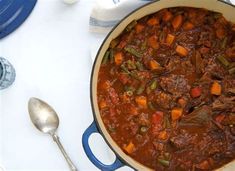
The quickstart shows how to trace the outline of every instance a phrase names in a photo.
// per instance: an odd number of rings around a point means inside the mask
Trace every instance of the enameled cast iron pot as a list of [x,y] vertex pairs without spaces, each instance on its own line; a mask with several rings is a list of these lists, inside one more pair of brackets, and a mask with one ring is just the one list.
[[[97,86],[98,72],[104,55],[109,46],[110,42],[120,34],[131,21],[137,20],[145,16],[158,11],[164,8],[184,6],[189,7],[204,8],[212,11],[216,11],[222,13],[227,20],[235,23],[235,6],[220,0],[159,0],[150,3],[136,10],[127,16],[116,25],[107,36],[103,42],[96,56],[95,63],[94,61],[91,77],[90,88],[91,92],[91,103],[94,117],[94,121],[84,133],[82,139],[83,146],[86,154],[92,163],[97,167],[102,170],[114,170],[125,165],[129,166],[136,170],[151,170],[151,169],[141,164],[130,157],[122,151],[122,150],[113,140],[106,129],[101,117],[98,106],[97,99]],[[100,133],[103,137],[107,143],[116,155],[116,159],[113,164],[109,165],[105,165],[98,160],[93,154],[89,146],[88,141],[89,138],[92,133]],[[227,170],[234,171],[235,169],[235,159],[234,161],[217,170],[229,171]]]

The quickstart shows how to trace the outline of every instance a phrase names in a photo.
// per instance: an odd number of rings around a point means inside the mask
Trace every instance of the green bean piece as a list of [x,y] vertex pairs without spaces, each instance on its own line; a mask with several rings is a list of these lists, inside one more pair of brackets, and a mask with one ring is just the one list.
[[212,46],[214,49],[217,45],[217,41],[216,40],[212,42]]
[[102,63],[104,66],[108,61],[110,53],[110,51],[106,51],[106,52],[103,58]]
[[136,66],[139,71],[143,71],[144,69],[143,64],[138,61],[136,62]]
[[176,11],[175,16],[180,15],[184,13],[184,11]]
[[146,88],[146,93],[149,94],[150,94],[152,90],[151,90],[149,86]]
[[155,80],[153,80],[150,85],[150,89],[153,90],[155,90],[157,87],[157,81]]
[[141,79],[138,75],[137,71],[136,70],[132,70],[134,71],[129,72],[130,76],[138,80],[142,80]]
[[235,67],[235,62],[233,62],[229,64],[228,68],[230,69],[234,67]]
[[221,17],[223,15],[220,13],[216,13],[218,12],[214,13],[214,18],[217,19]]
[[115,132],[116,130],[114,126],[112,125],[108,125],[108,130],[111,132]]
[[119,42],[119,38],[117,38],[113,39],[110,43],[110,48],[113,48],[117,46]]
[[142,51],[146,50],[147,46],[147,41],[145,40],[141,45],[141,51]]
[[114,63],[114,53],[112,48],[110,51],[110,63]]
[[143,57],[142,56],[142,54],[137,51],[135,51],[137,50],[132,47],[128,46],[124,48],[125,50],[126,51],[135,56],[139,58]]
[[171,128],[171,125],[169,120],[167,116],[164,116],[164,120],[163,127],[167,129]]
[[132,27],[133,29],[134,27],[137,23],[137,22],[138,21],[134,20],[126,27],[126,31],[131,31]]
[[235,74],[235,67],[230,69],[227,71],[231,74]]
[[224,37],[223,41],[221,43],[221,48],[224,49],[226,47],[227,43],[227,37]]
[[156,109],[153,104],[152,102],[148,102],[148,107],[152,110],[156,110]]
[[146,133],[148,131],[148,127],[146,126],[141,126],[140,129],[141,134],[142,133]]
[[120,66],[123,71],[128,74],[130,74],[130,71],[126,68],[124,64],[123,64]]
[[126,92],[128,96],[132,96],[133,95],[133,91],[129,90],[130,91],[126,91]]
[[158,159],[158,161],[162,166],[169,167],[170,163],[170,161],[162,159]]
[[165,38],[166,36],[164,31],[162,31],[161,33],[160,31],[159,40],[162,44],[165,40]]
[[164,155],[165,159],[170,160],[171,156],[171,154],[167,152],[165,152]]
[[134,92],[136,89],[134,87],[130,86],[126,86],[124,87],[125,91],[130,91]]
[[217,58],[221,64],[225,66],[226,67],[228,67],[230,63],[228,61],[224,56],[218,56]]
[[136,66],[134,62],[130,60],[128,60],[127,63],[128,69],[136,69]]
[[136,94],[139,95],[143,93],[145,89],[145,85],[139,85],[141,86],[137,89]]

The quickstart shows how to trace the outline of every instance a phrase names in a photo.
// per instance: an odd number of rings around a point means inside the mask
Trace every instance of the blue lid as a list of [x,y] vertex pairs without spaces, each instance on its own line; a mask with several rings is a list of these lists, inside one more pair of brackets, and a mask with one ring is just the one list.
[[0,39],[6,36],[12,32],[22,24],[29,15],[34,7],[36,3],[37,0],[0,0]]

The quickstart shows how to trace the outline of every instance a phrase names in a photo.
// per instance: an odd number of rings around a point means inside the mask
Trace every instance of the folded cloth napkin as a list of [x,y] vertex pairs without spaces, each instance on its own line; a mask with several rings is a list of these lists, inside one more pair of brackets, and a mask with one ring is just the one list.
[[90,20],[90,31],[93,32],[104,33],[108,33],[111,29],[113,26],[117,24],[119,20],[126,16],[129,13],[139,7],[147,3],[151,2],[151,0],[97,0],[91,13]]
[[[116,25],[120,19],[121,19],[129,13],[139,7],[143,5],[152,1],[153,0],[97,0],[95,5],[91,13],[90,20],[90,30],[91,32],[104,33],[108,33],[114,25]],[[235,0],[222,0],[224,1],[235,5]]]

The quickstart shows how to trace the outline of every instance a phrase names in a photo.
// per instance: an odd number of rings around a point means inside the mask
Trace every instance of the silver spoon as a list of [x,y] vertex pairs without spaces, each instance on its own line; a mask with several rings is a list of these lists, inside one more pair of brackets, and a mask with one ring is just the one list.
[[28,103],[28,109],[31,120],[35,126],[38,130],[44,133],[50,134],[58,146],[67,162],[69,166],[71,171],[77,171],[76,167],[75,166],[65,151],[61,143],[57,134],[56,135],[56,131],[59,125],[59,119],[57,114],[51,106],[50,106],[45,102],[37,98],[31,97]]

